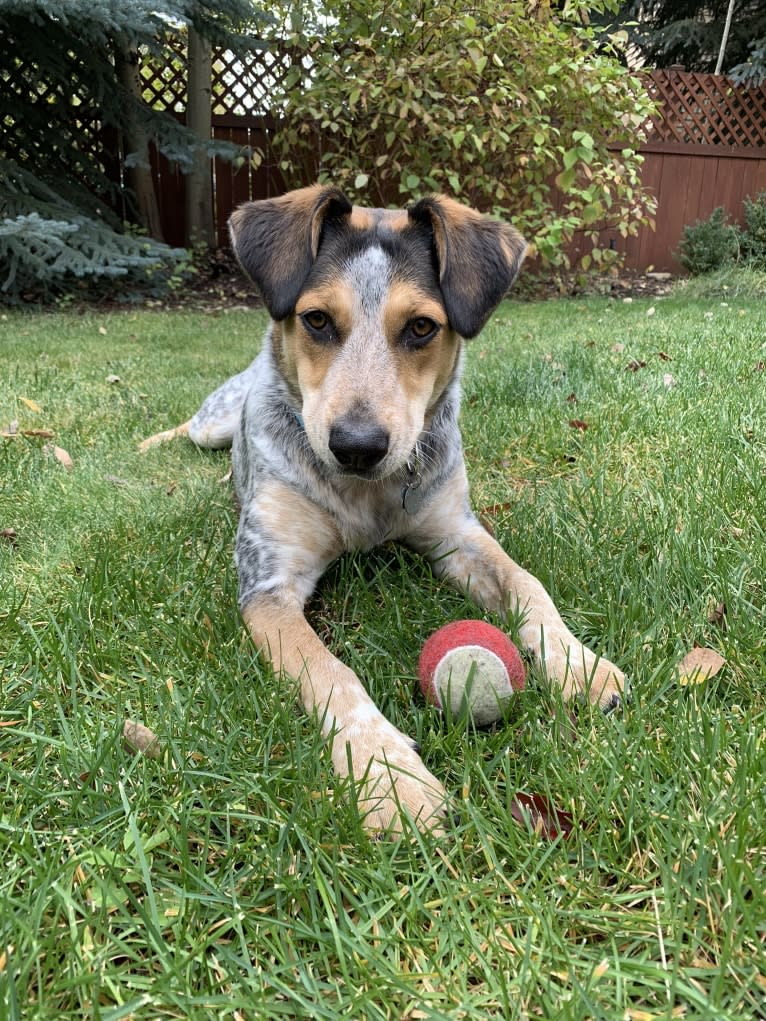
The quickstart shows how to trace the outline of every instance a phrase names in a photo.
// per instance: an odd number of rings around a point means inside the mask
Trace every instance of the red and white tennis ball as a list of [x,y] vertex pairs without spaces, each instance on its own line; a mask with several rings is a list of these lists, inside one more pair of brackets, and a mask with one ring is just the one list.
[[502,631],[486,622],[475,620],[463,620],[448,624],[434,632],[424,644],[419,660],[418,671],[422,691],[427,701],[441,708],[448,706],[453,714],[458,715],[468,712],[477,725],[484,726],[500,719],[513,695],[525,687],[525,668],[518,649]]

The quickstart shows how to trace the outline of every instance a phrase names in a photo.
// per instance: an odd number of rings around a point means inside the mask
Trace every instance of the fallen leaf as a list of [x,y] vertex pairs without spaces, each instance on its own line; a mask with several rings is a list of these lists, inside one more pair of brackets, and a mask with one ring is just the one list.
[[120,382],[121,378],[117,375],[113,375],[106,376],[106,384],[115,384]]
[[11,527],[0,529],[0,537],[14,546],[17,542],[17,533],[15,529]]
[[667,388],[671,388],[675,385],[676,381],[674,376],[668,372],[663,375],[663,385]]
[[23,397],[19,398],[24,405],[30,410],[34,412],[38,413],[42,410],[39,404],[33,400]]
[[654,306],[651,306],[651,307],[647,309],[646,314],[647,317],[651,317],[651,316],[655,315],[656,310]]
[[159,738],[151,730],[141,723],[128,720],[124,723],[122,735],[124,743],[132,751],[154,759],[159,759],[162,754]]
[[48,439],[53,438],[55,434],[52,430],[40,428],[38,429],[32,429],[22,430],[22,435],[35,438],[44,438]]
[[662,351],[658,351],[657,356],[663,361],[672,361],[672,357]]
[[608,959],[603,959],[596,967],[593,972],[593,978],[597,979],[603,977],[604,974],[606,974],[609,968],[609,963]]
[[569,421],[569,427],[582,431],[588,430],[589,425],[585,421],[574,419]]
[[517,792],[511,803],[511,815],[515,821],[530,828],[535,832],[551,840],[559,836],[569,837],[574,828],[574,822],[571,814],[554,806],[542,795]]
[[635,372],[642,368],[646,366],[646,361],[634,360],[630,361],[626,367],[625,371],[631,371]]
[[575,393],[573,392],[568,395],[566,399],[567,403],[577,403],[577,398]]
[[485,516],[494,516],[502,512],[506,512],[511,510],[514,505],[510,502],[506,502],[502,503],[496,503],[486,506],[479,511],[479,514]]
[[49,454],[52,454],[67,471],[71,471],[73,467],[73,462],[68,452],[62,448],[51,444],[46,444],[44,448],[45,452]]
[[708,622],[712,624],[722,625],[725,624],[725,619],[727,611],[726,603],[722,602],[719,602],[711,609],[708,615]]
[[0,727],[10,727],[18,725],[24,721],[20,720],[10,720],[8,721],[0,721]]
[[101,336],[102,334],[102,336],[107,334],[107,331],[105,327],[101,326],[100,326],[98,331]]
[[692,684],[699,684],[717,674],[727,662],[716,650],[704,647],[695,647],[677,664],[676,669],[679,685],[684,686]]

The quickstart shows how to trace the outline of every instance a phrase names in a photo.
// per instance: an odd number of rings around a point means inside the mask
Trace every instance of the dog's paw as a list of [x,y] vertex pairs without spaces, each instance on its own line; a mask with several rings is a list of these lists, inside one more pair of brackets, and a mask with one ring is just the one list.
[[443,835],[448,796],[441,783],[428,771],[415,749],[412,741],[382,718],[360,729],[351,728],[345,739],[343,732],[336,734],[333,744],[333,759],[337,772],[348,773],[350,765],[357,792],[357,802],[366,829],[373,833],[401,834],[409,820],[420,829]]
[[608,660],[597,656],[588,648],[578,643],[572,643],[550,653],[545,660],[545,666],[549,679],[559,684],[566,700],[583,695],[605,712],[611,712],[622,707],[627,697],[627,681],[622,671]]

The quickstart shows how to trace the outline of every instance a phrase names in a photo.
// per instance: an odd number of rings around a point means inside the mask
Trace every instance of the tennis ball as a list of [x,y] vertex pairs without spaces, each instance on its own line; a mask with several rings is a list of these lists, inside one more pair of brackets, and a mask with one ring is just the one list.
[[503,632],[486,622],[475,620],[463,620],[448,624],[434,632],[424,644],[419,660],[418,671],[422,691],[427,701],[441,708],[448,706],[454,715],[469,713],[476,725],[485,726],[501,718],[514,693],[524,688],[525,668],[517,648]]

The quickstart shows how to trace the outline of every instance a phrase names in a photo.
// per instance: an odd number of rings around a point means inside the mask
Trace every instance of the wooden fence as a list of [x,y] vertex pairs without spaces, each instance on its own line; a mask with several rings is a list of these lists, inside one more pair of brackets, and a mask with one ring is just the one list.
[[625,253],[625,267],[639,271],[650,269],[675,272],[682,270],[674,256],[685,225],[708,218],[715,208],[721,206],[738,222],[743,222],[743,200],[766,190],[766,89],[742,90],[734,87],[726,77],[671,70],[652,71],[647,89],[660,104],[658,115],[652,120],[647,139],[639,148],[643,155],[642,184],[657,198],[656,231],[643,227],[635,238],[622,239],[616,232],[605,232],[604,241]]
[[[675,254],[684,226],[708,217],[717,206],[723,206],[735,220],[742,222],[744,198],[766,190],[766,89],[742,90],[734,87],[726,77],[672,70],[653,71],[647,75],[647,89],[659,103],[659,113],[647,127],[646,140],[639,146],[644,158],[642,183],[657,199],[656,231],[643,226],[636,237],[624,239],[617,231],[606,228],[601,232],[601,243],[624,254],[626,269],[640,271],[651,269],[679,272]],[[290,67],[289,53],[278,57],[261,53],[244,60],[219,54],[214,63],[213,88],[213,137],[263,151],[263,162],[256,168],[247,162],[237,170],[224,160],[216,159],[212,170],[219,243],[226,244],[226,222],[232,209],[242,201],[282,193],[286,186],[269,143],[274,124],[269,111],[269,97]],[[160,157],[154,167],[165,239],[172,244],[183,244],[184,176]],[[146,100],[183,118],[185,103],[183,64],[181,59],[172,68],[143,67]],[[581,253],[577,237],[570,248],[574,260]]]

